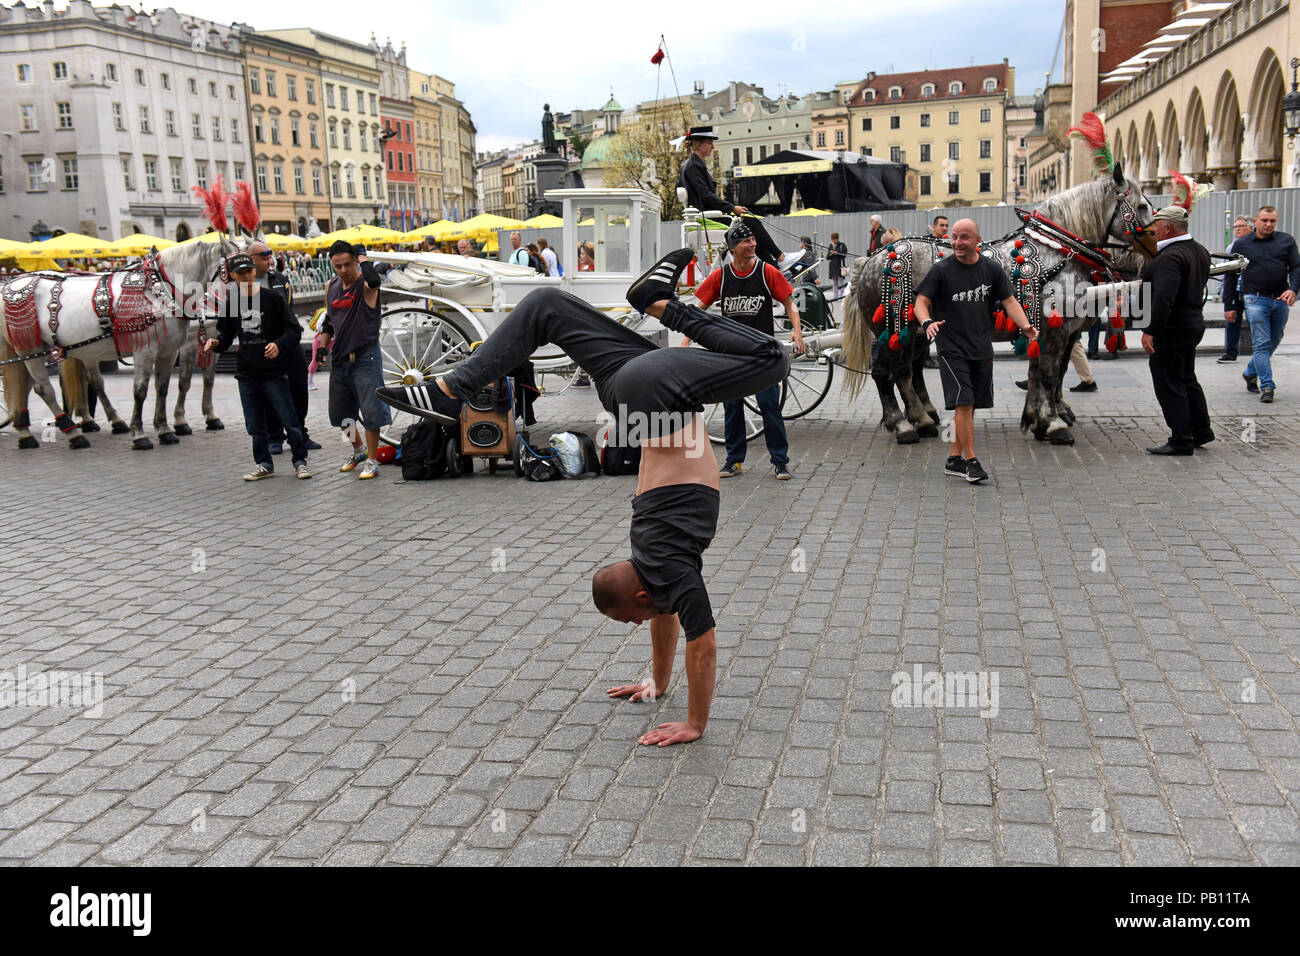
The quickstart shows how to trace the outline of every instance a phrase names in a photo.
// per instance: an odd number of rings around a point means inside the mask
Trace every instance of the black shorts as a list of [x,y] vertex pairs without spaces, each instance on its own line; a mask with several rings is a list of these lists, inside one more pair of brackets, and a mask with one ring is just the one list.
[[940,376],[944,393],[945,409],[952,410],[959,406],[973,406],[977,408],[992,408],[993,402],[992,359],[973,360],[945,354],[941,351],[938,357]]

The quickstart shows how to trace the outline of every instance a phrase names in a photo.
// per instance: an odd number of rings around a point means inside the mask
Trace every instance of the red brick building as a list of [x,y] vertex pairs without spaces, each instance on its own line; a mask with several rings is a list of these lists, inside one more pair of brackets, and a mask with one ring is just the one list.
[[384,144],[386,179],[388,191],[388,226],[406,232],[421,225],[419,211],[413,107],[410,102],[382,97],[381,102],[381,116],[384,130],[393,132]]

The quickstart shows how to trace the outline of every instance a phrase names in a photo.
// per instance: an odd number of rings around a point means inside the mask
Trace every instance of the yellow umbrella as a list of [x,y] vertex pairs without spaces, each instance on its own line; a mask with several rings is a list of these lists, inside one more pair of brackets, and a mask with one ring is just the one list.
[[434,237],[440,241],[456,240],[463,238],[485,239],[494,234],[496,230],[520,228],[524,226],[523,221],[485,213],[437,232]]
[[813,216],[829,215],[833,214],[829,211],[810,207],[795,213],[788,214],[791,216]]
[[265,235],[263,240],[272,251],[298,251],[307,249],[309,245],[308,241],[295,234],[285,234],[271,233]]
[[26,249],[29,243],[0,238],[0,256],[12,253],[20,249]]
[[63,258],[82,258],[95,257],[104,254],[105,242],[96,238],[76,233],[66,233],[62,235],[41,242],[33,243],[28,247],[34,254],[54,259]]
[[448,220],[443,219],[436,222],[427,224],[404,235],[403,241],[417,241],[426,237],[436,237],[437,232],[446,228],[455,226],[456,224]]
[[558,228],[563,226],[563,219],[550,214],[540,214],[524,221],[523,226],[531,228]]
[[155,247],[160,250],[176,245],[174,241],[141,233],[129,235],[105,244],[103,248],[106,255],[129,256],[146,255]]
[[362,224],[322,235],[315,241],[319,245],[328,245],[339,240],[355,243],[393,243],[401,241],[403,234],[398,231],[366,224]]

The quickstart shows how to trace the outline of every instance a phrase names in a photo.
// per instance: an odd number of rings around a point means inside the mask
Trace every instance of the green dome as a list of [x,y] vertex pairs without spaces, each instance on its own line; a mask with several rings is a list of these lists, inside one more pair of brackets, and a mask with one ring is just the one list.
[[623,109],[619,103],[611,96],[610,100],[605,105],[602,109],[602,112],[622,112]]
[[630,146],[631,140],[624,134],[612,134],[598,137],[594,139],[589,143],[584,151],[580,169],[586,169],[593,166],[598,167],[603,167],[608,164],[609,160]]

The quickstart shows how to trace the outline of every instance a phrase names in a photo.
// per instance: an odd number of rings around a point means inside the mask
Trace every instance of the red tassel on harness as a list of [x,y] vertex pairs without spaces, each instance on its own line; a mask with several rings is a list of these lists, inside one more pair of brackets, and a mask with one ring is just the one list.
[[907,323],[914,321],[915,315],[914,305],[909,305],[907,309],[906,318]]
[[1048,327],[1055,329],[1063,327],[1063,318],[1057,310],[1053,310],[1047,321]]
[[1112,333],[1106,337],[1106,348],[1108,352],[1115,353],[1118,349],[1118,334]]
[[885,308],[883,303],[878,306],[873,315],[872,320],[873,324],[882,324],[885,320]]
[[1125,332],[1117,332],[1117,343],[1119,351],[1125,351],[1127,348]]
[[1041,350],[1038,342],[1036,340],[1029,343],[1027,349],[1027,356],[1031,359],[1035,359],[1039,357]]
[[896,351],[902,347],[898,333],[894,333],[889,340],[889,345],[890,349]]
[[1125,323],[1121,312],[1117,307],[1110,319],[1110,324],[1113,329],[1123,329]]

